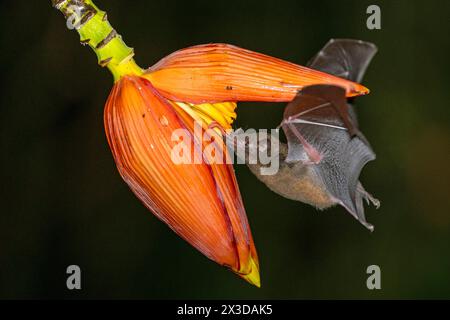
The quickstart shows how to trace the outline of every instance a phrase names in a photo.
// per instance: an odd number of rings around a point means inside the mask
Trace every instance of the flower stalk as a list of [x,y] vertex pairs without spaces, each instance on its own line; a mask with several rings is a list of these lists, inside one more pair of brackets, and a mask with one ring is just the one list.
[[111,25],[108,20],[107,13],[101,10],[94,4],[92,0],[52,0],[53,6],[63,13],[67,21],[67,25],[69,29],[76,29],[80,36],[81,44],[89,46],[97,54],[99,66],[106,67],[112,72],[115,83],[124,75],[140,75],[144,72],[136,63],[133,58],[134,56],[134,50],[126,45],[122,38]]

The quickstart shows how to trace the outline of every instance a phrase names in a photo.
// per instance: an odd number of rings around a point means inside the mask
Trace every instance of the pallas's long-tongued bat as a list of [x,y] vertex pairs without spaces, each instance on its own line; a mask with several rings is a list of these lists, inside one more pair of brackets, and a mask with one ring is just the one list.
[[[354,109],[347,99],[343,88],[329,85],[313,85],[303,89],[292,102],[287,105],[281,125],[287,139],[287,144],[279,143],[279,170],[273,175],[261,175],[261,164],[248,164],[251,171],[273,191],[287,198],[307,203],[321,209],[327,208],[338,204],[342,206],[372,232],[373,226],[366,221],[364,213],[363,200],[378,207],[379,201],[366,192],[358,179],[363,166],[376,157],[368,142],[359,129]],[[356,40],[342,40],[330,40],[326,45],[309,63],[309,67],[357,82],[361,81],[367,67],[377,50],[373,44]],[[247,151],[254,146],[247,144]],[[266,139],[277,139],[270,136]],[[267,142],[267,147],[272,144]]]

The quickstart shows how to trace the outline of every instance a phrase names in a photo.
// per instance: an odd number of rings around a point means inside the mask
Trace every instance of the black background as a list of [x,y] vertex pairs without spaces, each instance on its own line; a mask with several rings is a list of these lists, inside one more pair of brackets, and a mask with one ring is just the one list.
[[[108,12],[110,21],[136,51],[136,59],[141,66],[149,66],[171,52],[190,45],[213,42],[226,42],[304,65],[331,38],[355,38],[374,42],[380,49],[367,73],[364,84],[371,89],[371,95],[358,100],[357,105],[362,129],[379,157],[366,167],[361,178],[367,189],[383,202],[377,213],[373,207],[367,210],[368,221],[376,226],[372,235],[340,207],[319,213],[307,205],[281,198],[256,180],[244,165],[235,168],[260,257],[262,289],[253,287],[207,259],[180,239],[141,205],[118,175],[104,135],[103,106],[112,85],[111,74],[97,66],[95,55],[87,48],[80,46],[77,33],[66,29],[63,17],[46,1],[2,1],[0,7],[1,64],[2,86],[0,101],[1,199],[0,208],[0,298],[177,298],[181,299],[254,298],[282,299],[329,298],[450,298],[450,182],[449,73],[449,1],[287,1],[220,1],[98,0],[95,4]],[[237,127],[274,128],[280,121],[284,104],[245,103],[239,105]],[[66,266],[77,263],[82,269],[82,291],[66,290]],[[382,273],[382,291],[369,291],[366,287],[366,267],[372,264],[380,265]],[[377,3],[382,9],[382,30],[366,29],[366,7]]]

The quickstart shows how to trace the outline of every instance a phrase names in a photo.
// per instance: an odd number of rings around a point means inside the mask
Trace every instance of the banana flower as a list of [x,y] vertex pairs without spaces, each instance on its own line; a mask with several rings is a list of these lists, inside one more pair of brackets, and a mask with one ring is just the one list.
[[[67,19],[79,33],[83,44],[88,45],[96,52],[100,65],[108,68],[112,72],[115,82],[105,106],[104,121],[107,139],[120,174],[133,192],[149,210],[181,237],[210,259],[230,269],[242,278],[255,285],[260,286],[258,257],[232,165],[227,162],[215,163],[205,151],[206,145],[199,137],[212,124],[218,124],[223,129],[229,129],[236,116],[235,110],[237,101],[267,101],[274,102],[291,101],[302,87],[313,84],[332,84],[344,87],[349,97],[368,93],[367,89],[359,84],[272,57],[225,44],[210,44],[191,47],[171,54],[147,70],[141,69],[133,60],[134,50],[129,48],[109,23],[105,12],[99,10],[91,0],[52,0],[53,5],[64,14]],[[180,128],[188,132],[190,138],[183,142],[189,150],[198,150],[205,161],[193,164],[175,164],[170,153],[179,141],[174,141],[172,134]],[[217,134],[211,142],[228,157],[227,149],[221,136]],[[201,133],[195,133],[195,123],[201,123]]]

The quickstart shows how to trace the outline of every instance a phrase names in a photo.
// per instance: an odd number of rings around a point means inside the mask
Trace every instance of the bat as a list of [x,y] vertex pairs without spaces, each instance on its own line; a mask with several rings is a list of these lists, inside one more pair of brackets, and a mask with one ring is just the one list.
[[[370,161],[374,160],[376,156],[369,143],[360,131],[354,107],[346,97],[344,88],[331,85],[312,85],[302,89],[293,101],[286,106],[281,124],[287,140],[287,144],[279,142],[279,155],[280,167],[275,175],[261,175],[261,163],[248,164],[251,172],[269,188],[283,197],[312,205],[319,209],[323,209],[338,205],[343,206],[350,214],[371,231],[375,228],[365,219],[363,200],[373,204],[378,208],[381,203],[365,190],[359,180],[360,171]],[[308,67],[357,82],[361,81],[368,66],[377,50],[376,46],[370,43],[357,40],[343,39],[330,40],[320,52],[308,63]],[[276,139],[272,135],[266,139]],[[271,145],[268,141],[267,146]]]

